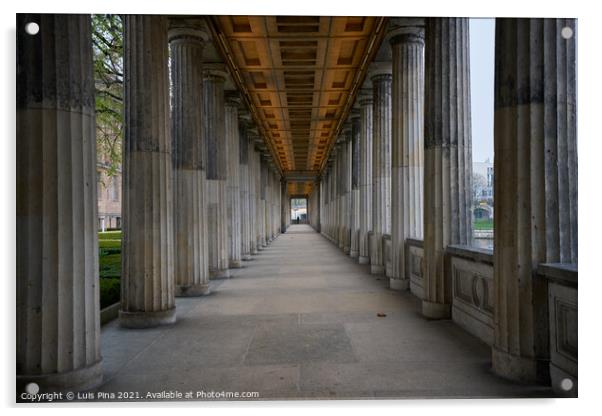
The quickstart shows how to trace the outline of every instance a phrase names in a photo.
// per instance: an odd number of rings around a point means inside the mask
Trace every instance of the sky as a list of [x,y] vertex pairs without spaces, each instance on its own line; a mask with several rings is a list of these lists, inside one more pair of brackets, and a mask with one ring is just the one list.
[[470,18],[470,25],[469,30],[470,36],[471,106],[473,162],[482,162],[489,158],[493,163],[493,123],[494,101],[493,95],[494,89],[494,60],[495,38],[495,19],[488,19]]

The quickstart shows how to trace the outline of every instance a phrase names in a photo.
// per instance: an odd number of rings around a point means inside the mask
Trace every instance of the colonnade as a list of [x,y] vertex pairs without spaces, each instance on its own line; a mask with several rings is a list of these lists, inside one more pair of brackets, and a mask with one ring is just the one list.
[[[241,267],[285,230],[291,218],[287,186],[238,92],[225,90],[230,76],[224,64],[204,63],[202,54],[209,34],[186,21],[159,16],[124,16],[124,58],[123,229],[120,325],[133,329],[173,323],[177,317],[175,297],[208,295],[210,279],[228,278],[231,268]],[[308,200],[310,224],[374,274],[388,275],[391,289],[407,290],[409,277],[406,242],[410,239],[423,240],[424,256],[418,267],[424,282],[422,313],[432,319],[450,318],[453,289],[448,258],[449,247],[470,245],[472,232],[470,90],[470,72],[468,20],[463,18],[391,19],[391,33],[383,47],[392,47],[391,63],[373,65]],[[37,36],[17,31],[17,382],[36,382],[48,390],[83,389],[98,384],[102,378],[99,312],[95,125],[90,16],[77,15],[20,15],[16,21],[20,29],[33,20],[41,26]],[[492,365],[496,374],[519,381],[544,380],[550,353],[546,287],[537,276],[541,264],[577,265],[576,30],[574,19],[496,19],[495,148],[495,226]]]
[[[205,30],[187,21],[158,16],[125,15],[124,20],[124,99],[122,268],[119,324],[129,328],[146,328],[176,322],[176,296],[200,296],[209,294],[209,279],[229,278],[231,269],[242,266],[281,233],[282,195],[281,176],[237,91],[225,91],[229,74],[224,64],[203,63],[203,51],[210,37]],[[44,391],[89,388],[102,381],[98,263],[94,86],[90,15],[18,15],[17,136],[18,193],[17,200],[18,247],[17,296],[17,383],[37,382]],[[27,22],[37,22],[42,30],[35,37],[22,30]]]
[[[423,280],[422,314],[429,319],[450,319],[456,288],[448,251],[450,247],[470,248],[472,240],[472,162],[470,84],[469,21],[463,18],[429,18],[425,19],[390,19],[389,35],[381,48],[390,48],[391,62],[374,62],[368,71],[363,88],[357,93],[355,111],[350,112],[349,122],[358,126],[352,135],[360,152],[349,159],[348,128],[343,126],[319,183],[321,233],[361,264],[370,264],[371,273],[388,276],[391,290],[407,290],[412,272]],[[495,147],[495,248],[493,252],[493,290],[486,292],[484,302],[492,302],[492,365],[494,372],[511,380],[548,382],[551,374],[554,388],[562,377],[577,377],[565,371],[572,365],[549,363],[555,340],[549,340],[550,333],[561,333],[566,338],[567,328],[552,331],[554,305],[548,305],[549,284],[541,276],[541,265],[577,271],[577,190],[575,38],[575,20],[566,19],[496,19]],[[424,256],[414,265],[408,260],[408,240],[420,241]],[[351,241],[351,250],[347,253],[347,241]],[[353,177],[350,189],[346,180]]]

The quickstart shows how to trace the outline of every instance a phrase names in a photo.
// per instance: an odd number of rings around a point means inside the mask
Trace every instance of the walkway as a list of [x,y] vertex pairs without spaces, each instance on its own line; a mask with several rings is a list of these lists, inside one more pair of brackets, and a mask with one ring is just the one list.
[[[307,225],[294,225],[242,268],[235,271],[231,280],[212,281],[212,295],[202,298],[179,298],[177,302],[178,320],[174,326],[147,330],[127,330],[119,328],[115,321],[102,328],[102,346],[106,382],[98,391],[137,391],[141,394],[166,390],[191,391],[257,391],[263,399],[302,398],[442,397],[475,397],[544,396],[550,394],[546,388],[517,385],[495,377],[489,370],[490,348],[449,321],[428,321],[420,316],[420,302],[410,294],[390,291],[384,278],[378,279],[368,273],[368,267],[359,265]],[[377,317],[377,313],[384,313],[387,317]]]

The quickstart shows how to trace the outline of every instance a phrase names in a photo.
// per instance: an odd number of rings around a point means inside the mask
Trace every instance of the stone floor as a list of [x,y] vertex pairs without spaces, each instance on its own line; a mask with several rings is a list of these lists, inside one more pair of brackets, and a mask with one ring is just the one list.
[[[428,321],[420,316],[420,302],[410,294],[388,290],[386,279],[370,276],[368,266],[359,265],[307,225],[294,225],[242,268],[235,270],[231,279],[211,282],[212,294],[202,298],[178,298],[177,303],[178,322],[173,326],[146,330],[122,330],[114,320],[102,329],[105,382],[98,390],[105,392],[159,392],[164,390],[181,391],[256,391],[262,399],[480,397],[546,397],[552,395],[546,387],[517,385],[494,376],[490,370],[490,348],[449,321]],[[387,317],[377,317],[377,313],[385,313]]]

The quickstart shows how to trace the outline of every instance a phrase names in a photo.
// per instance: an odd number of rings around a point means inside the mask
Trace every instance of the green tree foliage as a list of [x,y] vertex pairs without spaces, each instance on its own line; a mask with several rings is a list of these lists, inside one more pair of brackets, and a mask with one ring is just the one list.
[[95,84],[97,136],[97,157],[107,176],[112,176],[121,169],[123,130],[124,126],[123,121],[123,28],[121,16],[115,15],[98,15],[92,15],[92,35]]

